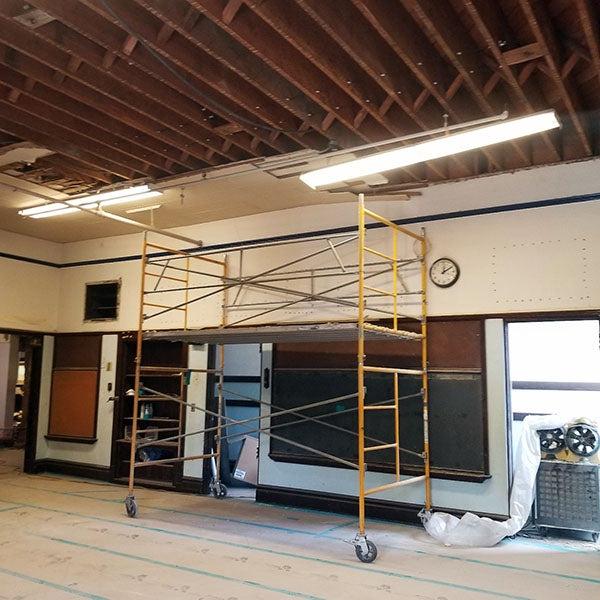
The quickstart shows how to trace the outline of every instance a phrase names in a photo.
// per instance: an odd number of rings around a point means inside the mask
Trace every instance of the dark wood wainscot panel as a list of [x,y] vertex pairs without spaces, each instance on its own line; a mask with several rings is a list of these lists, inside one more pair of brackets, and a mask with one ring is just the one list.
[[99,375],[100,371],[101,335],[81,335],[59,335],[55,337],[54,356],[47,439],[53,440],[66,441],[81,443],[92,443],[96,441]]

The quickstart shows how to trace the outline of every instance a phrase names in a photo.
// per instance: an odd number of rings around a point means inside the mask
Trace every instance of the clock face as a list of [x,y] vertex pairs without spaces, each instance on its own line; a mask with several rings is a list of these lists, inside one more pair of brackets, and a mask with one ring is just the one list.
[[448,258],[440,258],[431,265],[429,274],[432,282],[439,287],[446,288],[451,286],[458,280],[460,272],[459,268],[456,262]]

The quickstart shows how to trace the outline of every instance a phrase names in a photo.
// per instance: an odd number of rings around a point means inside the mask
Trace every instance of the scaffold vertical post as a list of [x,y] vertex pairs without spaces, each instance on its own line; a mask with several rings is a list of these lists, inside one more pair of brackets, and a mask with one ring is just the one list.
[[[224,399],[223,395],[224,381],[225,355],[225,344],[219,344],[218,349],[218,374],[217,397],[217,415],[215,452],[214,461],[215,469],[213,487],[213,493],[217,498],[221,498],[225,497],[227,490],[221,481],[222,432],[224,411]],[[226,327],[227,321],[228,287],[224,284],[223,291],[221,314],[221,326]],[[228,280],[228,257],[225,256],[222,264],[223,272],[223,284]]]
[[[392,239],[392,254],[393,264],[392,268],[393,300],[393,330],[398,331],[398,239],[398,234],[397,230],[391,229]],[[395,439],[395,471],[396,481],[400,482],[400,467],[399,412],[399,377],[398,373],[393,373],[394,404],[394,417]]]
[[134,484],[137,434],[137,425],[139,401],[139,396],[141,381],[141,368],[143,344],[144,299],[146,280],[147,248],[147,233],[144,233],[141,260],[141,273],[139,302],[138,327],[136,345],[135,370],[132,421],[129,473],[128,490],[128,500],[126,500],[126,508],[130,516],[135,516],[136,509],[134,497]]
[[364,304],[365,300],[364,295],[365,215],[364,210],[364,194],[359,194],[358,213],[358,227],[359,231],[358,250],[358,269],[359,273],[358,286],[358,343],[357,354],[358,382],[358,453],[359,503],[359,527],[358,536],[365,537],[365,489],[364,414],[365,393],[364,370],[365,347],[364,338]]
[[424,228],[421,229],[422,237],[420,245],[421,255],[421,325],[422,363],[422,380],[423,426],[425,490],[425,510],[429,511],[431,507],[430,455],[429,446],[429,418],[428,414],[429,404],[429,394],[428,375],[427,371],[428,365],[427,338],[427,267],[426,263],[427,245]]

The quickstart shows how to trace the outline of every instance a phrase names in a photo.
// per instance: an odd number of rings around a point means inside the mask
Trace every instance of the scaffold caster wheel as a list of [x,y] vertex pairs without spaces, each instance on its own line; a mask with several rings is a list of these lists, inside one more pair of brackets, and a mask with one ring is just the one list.
[[[355,541],[355,551],[358,558],[361,562],[367,563],[371,563],[376,559],[377,555],[377,549],[374,543],[370,541],[365,539],[363,542],[359,541]],[[366,552],[363,546],[366,544]]]
[[226,497],[228,492],[227,488],[223,483],[219,482],[217,482],[214,487],[214,491],[213,491],[215,498],[220,499],[222,499]]
[[135,498],[132,496],[127,496],[125,500],[125,506],[127,515],[131,518],[135,518],[137,515],[137,504]]

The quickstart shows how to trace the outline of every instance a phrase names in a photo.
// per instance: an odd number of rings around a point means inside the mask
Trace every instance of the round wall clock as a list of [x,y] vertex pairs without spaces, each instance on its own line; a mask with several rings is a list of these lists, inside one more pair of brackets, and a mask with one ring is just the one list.
[[439,287],[447,288],[453,285],[458,279],[460,274],[460,270],[456,262],[449,258],[444,257],[436,260],[432,264],[429,271],[429,275],[432,282]]

